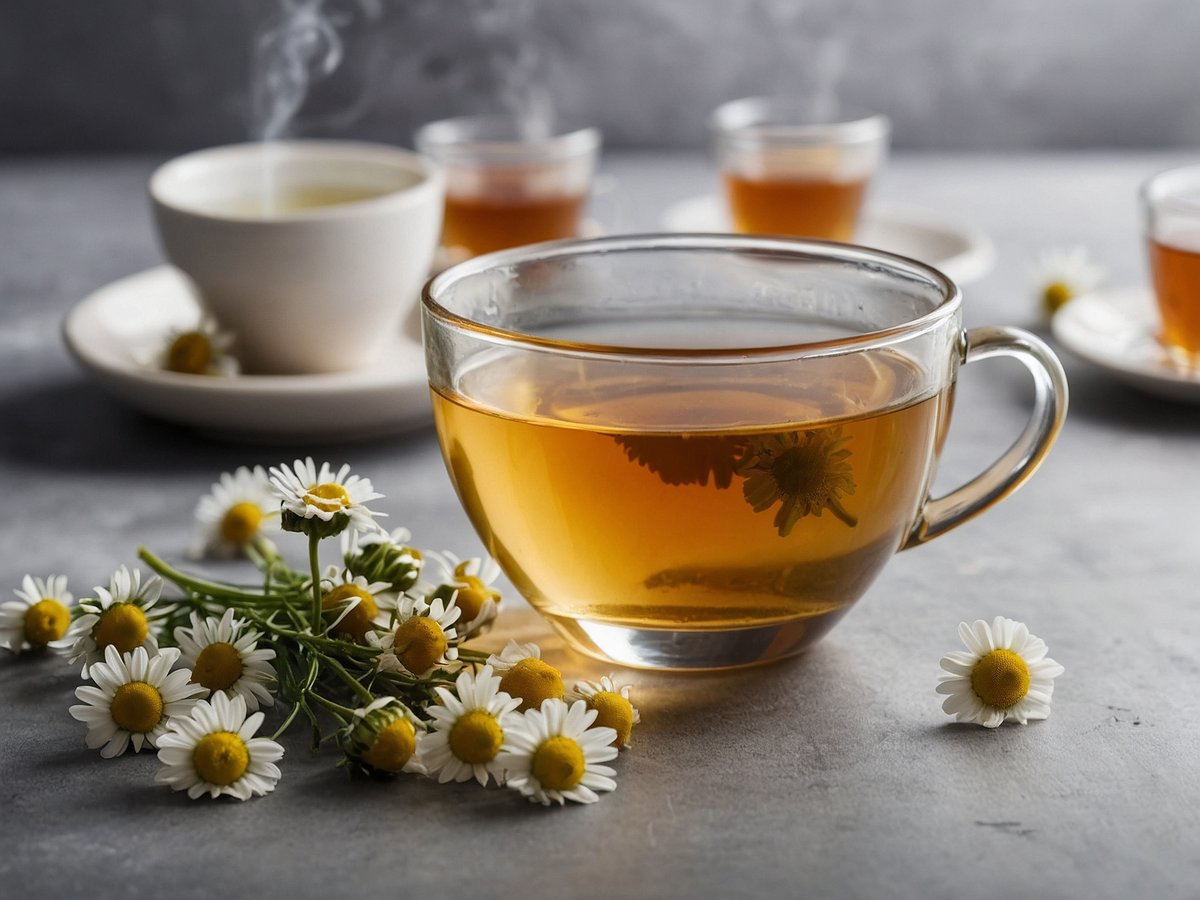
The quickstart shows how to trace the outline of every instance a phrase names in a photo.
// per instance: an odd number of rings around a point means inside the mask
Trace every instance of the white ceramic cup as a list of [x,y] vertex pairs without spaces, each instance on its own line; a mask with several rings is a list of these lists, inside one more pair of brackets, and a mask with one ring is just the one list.
[[[167,162],[150,177],[149,189],[161,241],[168,259],[193,280],[201,306],[225,329],[235,334],[234,352],[247,373],[294,374],[350,370],[372,363],[391,341],[405,316],[414,310],[421,285],[428,276],[440,235],[444,179],[438,167],[421,155],[384,145],[339,141],[288,141],[233,145],[197,151]],[[314,197],[356,199],[311,206]]]

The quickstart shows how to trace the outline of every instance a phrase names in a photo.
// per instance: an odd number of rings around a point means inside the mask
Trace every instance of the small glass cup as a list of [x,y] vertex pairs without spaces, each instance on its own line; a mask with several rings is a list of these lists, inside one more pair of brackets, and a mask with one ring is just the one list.
[[884,115],[832,118],[810,104],[787,98],[754,97],[732,101],[717,108],[709,119],[733,230],[740,233],[771,234],[850,241],[853,237],[869,184],[887,154],[890,123]]
[[445,171],[446,189],[442,244],[451,257],[463,258],[522,245],[577,236],[590,191],[601,144],[600,131],[589,127],[562,134],[539,136],[512,116],[482,116],[447,119],[427,124],[416,131],[415,142],[418,151],[438,162]]
[[1150,267],[1161,321],[1160,342],[1174,363],[1186,369],[1200,368],[1200,164],[1159,173],[1145,182],[1140,193],[1144,233],[1147,241]]
[[[937,537],[1011,493],[1037,468],[1062,424],[1068,395],[1062,368],[1045,343],[1019,330],[995,327],[962,330],[959,289],[940,272],[911,260],[850,245],[725,235],[646,235],[546,244],[475,258],[434,278],[423,291],[424,335],[436,426],[447,467],[463,506],[493,557],[527,600],[577,649],[618,663],[652,668],[699,669],[748,665],[798,653],[830,629],[860,597],[894,553]],[[1014,444],[977,478],[938,499],[928,495],[949,420],[958,366],[998,355],[1016,356],[1034,376],[1032,419]]]

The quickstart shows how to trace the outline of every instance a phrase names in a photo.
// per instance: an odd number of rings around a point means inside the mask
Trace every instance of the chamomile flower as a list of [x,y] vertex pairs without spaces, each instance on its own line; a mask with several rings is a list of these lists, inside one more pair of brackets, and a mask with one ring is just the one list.
[[188,716],[172,718],[167,732],[158,739],[158,759],[163,764],[154,779],[195,799],[207,793],[212,799],[224,794],[242,800],[271,793],[280,778],[280,771],[274,763],[284,755],[283,747],[267,737],[254,737],[265,717],[260,711],[248,715],[244,697],[229,698],[223,693],[217,693],[208,701],[198,701]]
[[1035,261],[1030,270],[1030,277],[1044,316],[1048,318],[1069,301],[1093,290],[1103,282],[1105,275],[1104,269],[1090,260],[1086,247],[1080,245],[1070,248],[1054,248],[1046,250]]
[[468,781],[473,777],[485,787],[490,777],[503,784],[504,773],[497,760],[507,747],[506,736],[520,718],[514,711],[519,701],[499,690],[500,680],[486,664],[476,673],[466,670],[459,675],[453,693],[442,685],[434,688],[440,702],[430,705],[426,710],[432,720],[432,729],[418,739],[418,752],[430,775],[436,775],[440,783]]
[[942,709],[960,722],[976,723],[991,728],[1010,720],[1025,724],[1030,720],[1046,719],[1049,715],[1054,679],[1064,671],[1064,667],[1048,657],[1046,643],[1031,634],[1023,623],[997,616],[990,625],[985,620],[977,620],[971,625],[960,623],[958,633],[968,651],[950,651],[940,661],[941,668],[950,674],[941,675],[936,691],[947,696]]
[[100,586],[95,587],[95,598],[82,599],[78,605],[83,614],[75,620],[65,637],[52,643],[54,647],[65,652],[72,664],[82,663],[82,677],[88,677],[90,666],[104,660],[106,648],[113,646],[122,654],[142,646],[152,655],[159,647],[155,631],[155,617],[151,610],[159,599],[162,589],[162,578],[153,575],[143,583],[140,570],[135,568],[131,571],[123,565],[112,575],[108,589]]
[[368,633],[386,626],[388,619],[388,612],[397,606],[396,598],[390,593],[390,586],[382,582],[369,582],[363,577],[354,575],[347,570],[329,566],[322,581],[322,608],[329,633],[361,643],[365,643]]
[[71,716],[87,725],[86,745],[90,749],[100,748],[102,757],[110,758],[122,755],[131,744],[136,753],[145,745],[157,746],[157,741],[166,731],[168,720],[187,713],[204,688],[190,682],[191,673],[185,669],[170,672],[180,655],[177,648],[164,648],[152,657],[140,646],[124,654],[111,644],[105,647],[103,661],[91,663],[88,674],[95,685],[83,685],[75,690],[76,697],[84,704],[69,707]]
[[192,553],[194,557],[214,556],[229,557],[243,552],[245,547],[262,538],[263,531],[278,529],[279,500],[271,489],[266,471],[259,465],[252,469],[242,466],[232,473],[222,473],[209,492],[200,499],[195,510],[195,517],[202,529]]
[[242,697],[250,713],[257,711],[260,705],[271,706],[274,701],[268,686],[274,682],[276,675],[270,660],[275,658],[275,651],[269,648],[257,649],[260,632],[247,628],[246,620],[234,619],[234,610],[230,607],[219,619],[213,616],[203,617],[193,611],[190,627],[177,627],[174,631],[175,640],[180,649],[182,665],[191,671],[191,680],[213,694],[223,693]]
[[159,367],[167,371],[186,374],[231,377],[239,373],[238,361],[228,353],[234,342],[233,334],[220,331],[215,320],[204,316],[195,328],[171,331],[167,337],[155,361]]
[[640,723],[640,715],[629,699],[630,685],[617,685],[612,675],[605,675],[595,682],[578,680],[565,699],[569,702],[582,699],[589,708],[597,711],[596,725],[613,729],[616,734],[615,744],[620,748],[630,747],[630,736],[634,725]]
[[498,612],[501,594],[489,586],[500,575],[500,568],[492,558],[475,558],[461,559],[449,551],[440,553],[430,552],[427,556],[441,568],[441,584],[434,590],[434,595],[455,601],[462,612],[459,629],[465,638],[479,633],[494,620]]
[[560,671],[542,660],[540,648],[534,643],[520,644],[510,639],[500,654],[491,654],[486,661],[501,677],[500,688],[520,700],[519,711],[539,708],[545,699],[562,699],[564,695],[564,685]]
[[67,576],[52,575],[43,580],[26,574],[23,579],[21,588],[13,591],[18,599],[0,604],[0,647],[15,653],[33,649],[41,649],[63,638],[70,626],[73,596],[67,589]]
[[395,625],[388,630],[371,632],[367,637],[368,643],[382,649],[377,665],[381,670],[404,672],[423,678],[436,668],[443,667],[458,659],[456,622],[460,614],[453,601],[446,603],[440,599],[429,601],[406,595],[401,600],[396,613]]
[[400,593],[413,587],[417,582],[424,564],[424,558],[421,552],[408,544],[412,536],[408,529],[401,527],[389,533],[380,531],[363,534],[355,530],[343,532],[341,540],[344,562],[347,569],[355,575],[361,575],[369,581],[385,582],[393,592]]
[[318,468],[309,456],[303,460],[297,459],[291,466],[283,465],[270,468],[270,483],[283,508],[281,525],[285,531],[300,532],[326,537],[340,533],[350,526],[365,532],[379,530],[374,517],[385,515],[369,509],[365,504],[384,496],[374,491],[370,480],[350,473],[350,465],[344,465],[335,473],[327,461]]
[[348,761],[366,774],[388,776],[403,773],[425,773],[425,768],[416,752],[418,737],[426,732],[426,725],[413,714],[405,704],[393,697],[385,696],[376,699],[366,707],[355,711],[353,719],[342,734],[341,742]]
[[597,792],[615,790],[615,769],[601,764],[616,757],[618,750],[613,745],[617,735],[610,727],[592,727],[598,714],[580,699],[568,705],[564,700],[548,699],[539,708],[527,711],[507,734],[507,750],[499,757],[499,764],[506,772],[507,784],[533,802],[548,806],[554,801],[562,805],[568,800],[581,803],[592,803],[598,799]]

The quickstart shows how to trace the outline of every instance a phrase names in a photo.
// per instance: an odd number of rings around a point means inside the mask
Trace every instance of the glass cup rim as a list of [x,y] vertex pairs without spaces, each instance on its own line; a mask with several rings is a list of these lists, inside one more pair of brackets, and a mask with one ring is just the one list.
[[[801,144],[842,144],[869,143],[884,140],[890,135],[890,121],[886,115],[851,109],[847,115],[833,116],[826,120],[817,119],[811,122],[798,121],[802,116],[798,110],[798,101],[794,98],[770,96],[752,96],[729,101],[718,106],[709,116],[708,125],[718,140]],[[780,110],[793,115],[773,116],[772,110]],[[783,121],[770,122],[773,117]]]
[[[592,125],[539,137],[519,138],[520,120],[514,116],[491,114],[487,115],[454,117],[426,123],[415,132],[414,143],[418,151],[443,163],[464,164],[517,164],[541,161],[557,161],[596,154],[601,144],[601,131]],[[478,137],[489,133],[503,135],[499,137]]]
[[[451,267],[427,281],[422,290],[421,301],[425,313],[443,325],[497,345],[600,358],[650,359],[685,362],[719,362],[824,356],[881,348],[926,333],[957,313],[961,305],[961,291],[950,278],[932,266],[898,254],[847,243],[810,239],[795,239],[721,233],[648,233],[546,242],[481,255]],[[482,323],[449,310],[437,298],[456,283],[493,269],[574,256],[657,250],[669,250],[766,252],[800,257],[806,256],[874,266],[907,273],[930,283],[942,294],[941,299],[930,311],[899,325],[838,338],[802,343],[772,344],[714,349],[635,347],[553,339]]]
[[1200,196],[1200,163],[1191,163],[1158,171],[1144,180],[1139,190],[1139,195],[1144,206],[1148,209],[1168,209],[1172,211],[1200,217],[1200,199],[1190,200],[1175,196],[1171,196],[1170,192],[1184,186],[1175,182],[1187,183],[1195,187]]

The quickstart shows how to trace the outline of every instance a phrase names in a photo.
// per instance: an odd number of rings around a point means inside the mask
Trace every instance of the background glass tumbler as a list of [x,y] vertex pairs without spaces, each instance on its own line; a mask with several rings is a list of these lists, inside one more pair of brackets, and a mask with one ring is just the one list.
[[[911,260],[848,245],[736,236],[671,235],[558,242],[481,257],[454,267],[428,283],[423,298],[426,351],[438,435],[452,483],[484,543],[522,594],[574,647],[634,667],[697,669],[745,665],[794,654],[820,637],[859,599],[894,552],[936,537],[1000,499],[1027,479],[1046,453],[1065,416],[1066,385],[1060,364],[1043,342],[1021,331],[992,327],[962,331],[959,290],[941,273]],[[960,364],[999,354],[1016,356],[1033,373],[1036,390],[1032,418],[1017,442],[976,480],[938,500],[928,498]]]
[[1200,368],[1200,164],[1162,172],[1147,181],[1141,191],[1143,226],[1148,248],[1150,266],[1161,322],[1160,340],[1172,360],[1181,367],[1189,369]]
[[586,128],[562,134],[539,135],[514,118],[497,115],[449,119],[426,124],[415,134],[417,150],[436,161],[445,171],[446,191],[442,246],[460,258],[522,245],[577,236],[590,190],[602,140],[598,129]]
[[839,118],[800,101],[784,98],[755,97],[732,101],[717,108],[709,120],[734,232],[772,234],[851,241],[871,180],[886,156],[890,129],[887,118],[879,115]]

